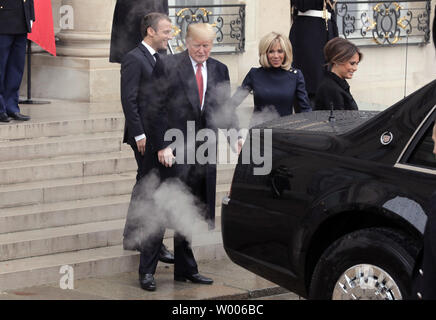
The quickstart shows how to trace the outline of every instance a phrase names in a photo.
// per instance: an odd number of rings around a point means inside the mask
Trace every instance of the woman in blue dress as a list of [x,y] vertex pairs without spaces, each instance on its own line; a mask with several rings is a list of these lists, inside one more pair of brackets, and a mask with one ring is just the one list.
[[298,101],[302,112],[312,111],[311,106],[305,87],[305,83],[303,75],[301,71],[297,69],[291,68],[292,62],[292,50],[291,45],[287,37],[275,32],[271,32],[261,39],[259,45],[259,60],[261,67],[251,69],[246,76],[241,85],[232,97],[232,105],[237,106],[247,97],[249,93],[253,93],[254,97],[254,112],[251,125],[254,125],[264,121],[292,114],[294,102]]

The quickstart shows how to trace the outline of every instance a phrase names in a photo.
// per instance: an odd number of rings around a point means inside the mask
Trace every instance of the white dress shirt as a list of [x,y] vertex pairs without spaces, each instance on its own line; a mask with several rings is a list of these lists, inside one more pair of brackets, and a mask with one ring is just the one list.
[[[207,69],[206,62],[207,61],[203,62],[201,70],[202,70],[203,84],[203,95],[201,109],[201,111],[204,105],[205,95],[207,88]],[[197,62],[193,60],[191,56],[188,57],[190,58],[194,71],[194,75],[196,74],[197,70]]]

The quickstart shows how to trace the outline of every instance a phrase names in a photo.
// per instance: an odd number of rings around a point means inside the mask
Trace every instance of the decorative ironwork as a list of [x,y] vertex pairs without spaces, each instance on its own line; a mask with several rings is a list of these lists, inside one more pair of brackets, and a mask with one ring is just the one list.
[[245,51],[245,4],[240,5],[215,5],[191,7],[170,6],[170,17],[173,23],[174,35],[171,45],[177,51],[182,51],[186,48],[185,39],[188,25],[194,23],[210,23],[216,30],[216,37],[212,51],[215,53],[240,53]]
[[335,8],[337,15],[337,20],[339,31],[341,36],[348,39],[361,46],[370,45],[385,45],[408,44],[423,45],[429,42],[430,36],[430,0],[410,0],[408,1],[341,1],[337,2]]

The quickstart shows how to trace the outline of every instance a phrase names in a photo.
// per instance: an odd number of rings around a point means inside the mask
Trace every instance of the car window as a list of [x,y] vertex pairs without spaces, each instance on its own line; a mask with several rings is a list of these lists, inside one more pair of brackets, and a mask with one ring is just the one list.
[[432,169],[436,169],[436,157],[433,153],[434,143],[432,139],[433,127],[434,120],[428,124],[424,134],[420,137],[418,141],[406,162],[407,164],[427,168]]

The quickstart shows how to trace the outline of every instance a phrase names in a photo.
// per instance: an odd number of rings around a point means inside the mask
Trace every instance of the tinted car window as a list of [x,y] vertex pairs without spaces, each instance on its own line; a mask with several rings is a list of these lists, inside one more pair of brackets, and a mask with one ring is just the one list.
[[415,148],[412,152],[407,162],[408,164],[427,168],[432,169],[436,169],[436,157],[433,153],[434,143],[432,139],[433,125],[433,120],[427,129],[426,129],[425,133],[419,140]]

